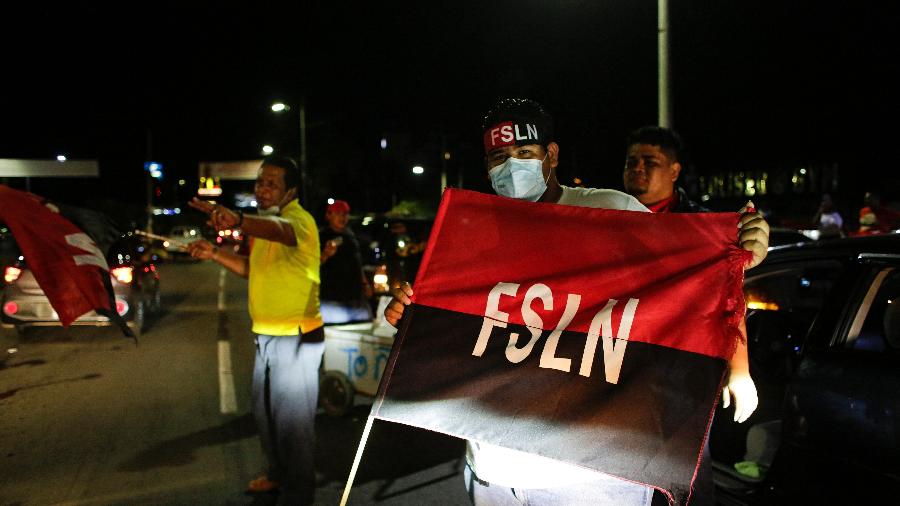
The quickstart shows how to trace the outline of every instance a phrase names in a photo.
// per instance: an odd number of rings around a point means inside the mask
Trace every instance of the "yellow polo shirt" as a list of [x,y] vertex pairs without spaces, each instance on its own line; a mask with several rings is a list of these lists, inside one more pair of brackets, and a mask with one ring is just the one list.
[[281,210],[280,217],[288,221],[294,230],[297,244],[292,246],[257,238],[253,239],[249,260],[249,278],[248,289],[249,311],[253,324],[253,333],[278,336],[285,335],[296,335],[299,328],[304,334],[323,325],[319,305],[319,283],[320,249],[317,226],[312,216],[300,206],[297,200],[293,200]]

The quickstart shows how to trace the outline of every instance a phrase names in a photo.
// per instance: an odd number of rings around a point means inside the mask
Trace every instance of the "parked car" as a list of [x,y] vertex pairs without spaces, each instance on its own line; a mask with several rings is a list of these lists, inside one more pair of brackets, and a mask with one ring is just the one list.
[[200,228],[194,226],[180,225],[172,227],[167,235],[170,238],[178,242],[173,242],[167,241],[163,242],[163,246],[171,258],[183,257],[188,256],[187,251],[182,246],[202,238]]
[[[107,257],[112,285],[115,293],[116,310],[124,319],[135,335],[139,335],[144,328],[147,312],[158,310],[161,304],[159,281],[155,258],[139,237],[128,233],[110,246]],[[22,334],[31,327],[61,325],[58,316],[28,267],[27,258],[16,252],[11,260],[3,268],[4,279],[1,304],[0,323],[4,329],[14,329]],[[75,321],[72,325],[89,325],[102,326],[110,324],[108,318],[91,311]],[[7,242],[5,250],[18,251],[11,234],[7,234],[2,240]]]
[[751,371],[759,392],[759,409],[743,424],[732,423],[730,413],[719,409],[709,437],[719,504],[872,504],[892,501],[900,488],[900,233],[775,247],[762,264],[746,273],[748,347]]

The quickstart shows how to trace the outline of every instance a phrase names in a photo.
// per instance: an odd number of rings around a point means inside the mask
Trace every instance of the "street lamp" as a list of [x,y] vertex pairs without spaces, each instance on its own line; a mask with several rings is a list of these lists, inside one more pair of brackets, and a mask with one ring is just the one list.
[[67,157],[63,155],[59,155],[55,158],[60,162],[64,162],[67,161]]
[[262,154],[267,156],[272,154],[274,152],[274,148],[270,145],[264,145],[261,150]]
[[424,172],[424,168],[421,166],[415,166],[412,168],[412,172],[415,174],[423,174]]
[[[299,106],[300,140],[300,147],[299,162],[301,174],[301,180],[300,197],[302,202],[306,203],[307,167],[307,149],[305,103],[301,100]],[[290,106],[282,102],[276,102],[271,105],[271,110],[276,113],[286,112],[290,110]]]

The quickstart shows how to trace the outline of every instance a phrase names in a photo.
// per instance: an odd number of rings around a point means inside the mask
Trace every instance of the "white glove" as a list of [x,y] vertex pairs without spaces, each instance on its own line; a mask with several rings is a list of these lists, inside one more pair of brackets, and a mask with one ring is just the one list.
[[723,389],[722,402],[725,409],[730,406],[732,397],[734,398],[735,413],[733,418],[735,422],[741,423],[748,419],[756,409],[758,405],[758,394],[754,383],[748,372],[741,373],[730,373],[727,385]]

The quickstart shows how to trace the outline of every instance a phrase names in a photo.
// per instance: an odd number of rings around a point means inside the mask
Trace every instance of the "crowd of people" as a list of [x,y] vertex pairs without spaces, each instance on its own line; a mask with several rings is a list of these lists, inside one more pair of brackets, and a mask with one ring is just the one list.
[[[189,244],[192,257],[216,262],[235,274],[248,279],[248,303],[256,346],[253,380],[253,410],[268,468],[247,486],[250,492],[279,492],[279,504],[311,504],[315,488],[313,455],[315,440],[314,423],[318,391],[318,370],[324,351],[324,322],[372,317],[368,300],[372,290],[361,271],[359,245],[348,227],[349,203],[339,200],[327,206],[322,227],[296,198],[301,173],[291,159],[281,157],[264,159],[254,187],[259,211],[253,215],[195,198],[189,205],[208,216],[216,230],[240,228],[252,243],[247,257],[218,247],[203,239]],[[705,208],[690,200],[676,183],[681,170],[682,143],[673,130],[654,126],[642,128],[628,136],[622,190],[565,187],[555,177],[561,149],[554,136],[553,120],[540,104],[528,99],[506,99],[497,103],[483,119],[485,170],[497,195],[533,202],[648,212],[707,212]],[[474,504],[506,504],[527,492],[530,497],[542,497],[541,504],[647,504],[665,499],[648,487],[492,445],[470,441],[466,453],[465,485]],[[755,410],[757,398],[744,342],[733,356],[722,402],[735,405],[734,421],[744,421]],[[769,226],[749,201],[741,212],[738,244],[753,255],[748,268],[760,263],[767,253]],[[396,326],[414,291],[408,282],[395,287],[384,317]],[[698,476],[693,504],[713,504],[712,480],[707,449]],[[512,139],[490,133],[507,124],[536,129],[533,135]]]
[[812,222],[814,228],[818,233],[817,240],[825,240],[853,236],[864,236],[888,233],[900,229],[900,212],[882,204],[880,196],[874,192],[869,191],[864,194],[858,214],[858,226],[855,227],[845,219],[838,209],[830,194],[826,193],[822,195],[820,206],[813,217]]

